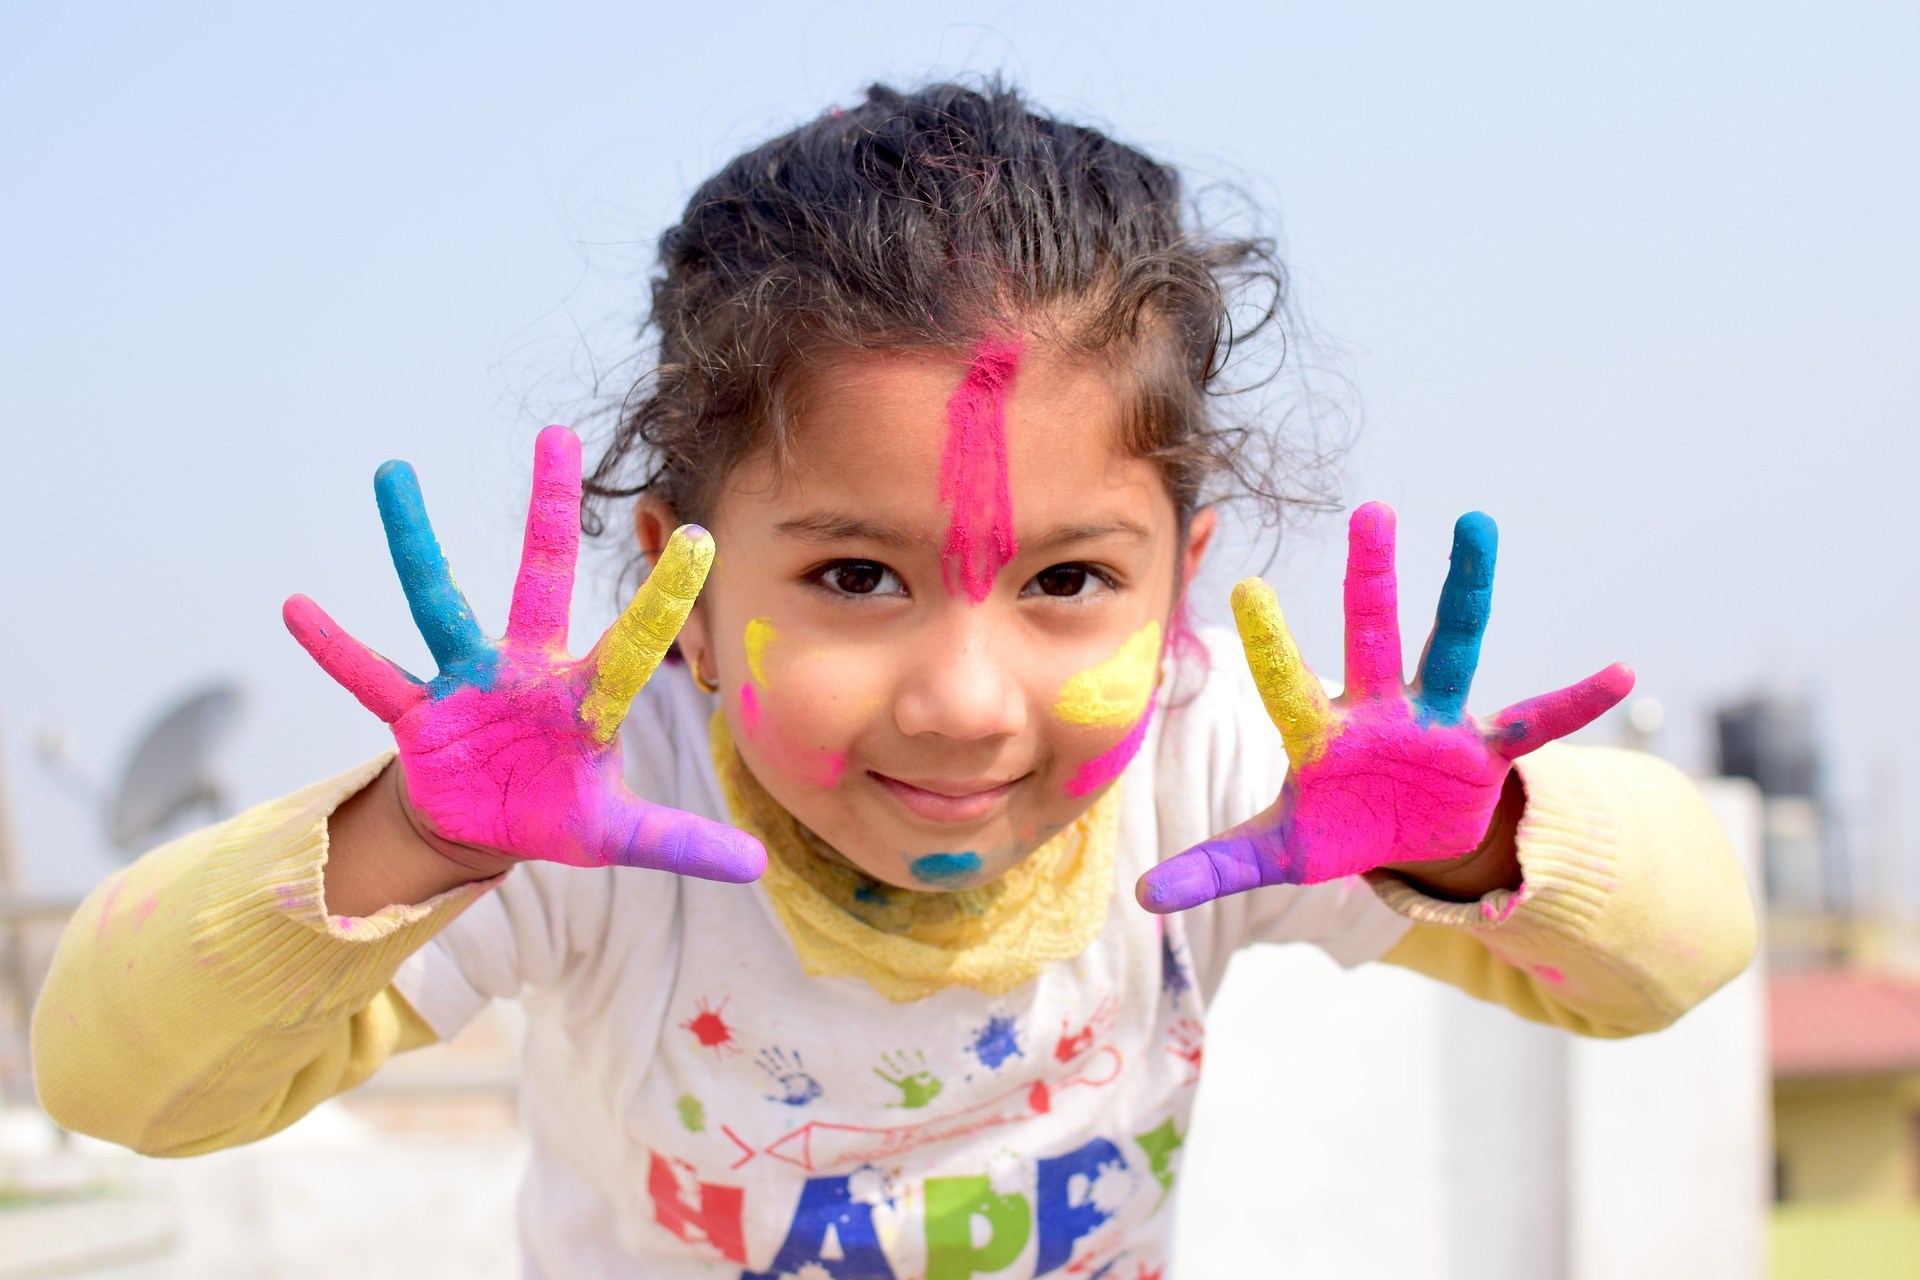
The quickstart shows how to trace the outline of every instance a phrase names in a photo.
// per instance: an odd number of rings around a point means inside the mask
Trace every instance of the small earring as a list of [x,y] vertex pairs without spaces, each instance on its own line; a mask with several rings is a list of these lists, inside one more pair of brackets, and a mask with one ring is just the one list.
[[697,687],[707,694],[713,694],[718,692],[720,687],[717,678],[710,678],[704,675],[702,669],[705,654],[704,653],[689,664],[690,672],[693,680]]

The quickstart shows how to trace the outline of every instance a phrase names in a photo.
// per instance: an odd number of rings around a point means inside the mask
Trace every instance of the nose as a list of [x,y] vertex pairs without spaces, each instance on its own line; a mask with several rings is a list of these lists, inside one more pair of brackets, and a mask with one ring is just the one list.
[[908,736],[934,734],[964,742],[1016,735],[1025,728],[1027,709],[1023,685],[998,657],[994,621],[986,607],[958,603],[914,637],[914,650],[893,709],[898,729]]

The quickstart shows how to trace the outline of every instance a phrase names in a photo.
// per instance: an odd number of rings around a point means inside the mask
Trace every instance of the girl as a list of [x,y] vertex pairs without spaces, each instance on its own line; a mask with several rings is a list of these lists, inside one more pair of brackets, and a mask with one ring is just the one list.
[[634,394],[585,489],[601,502],[638,494],[633,527],[653,570],[620,622],[581,660],[565,644],[583,484],[578,441],[558,427],[539,437],[524,556],[502,639],[488,640],[449,574],[406,465],[383,466],[375,487],[402,586],[441,671],[423,682],[368,652],[301,596],[285,608],[294,637],[395,734],[392,754],[157,850],[95,891],[67,930],[34,1022],[40,1096],[60,1122],[156,1154],[189,1155],[269,1135],[406,1049],[452,1035],[491,999],[521,998],[529,1016],[522,1103],[533,1152],[520,1207],[527,1274],[866,1278],[1164,1274],[1178,1159],[1202,1054],[1205,1007],[1237,947],[1308,939],[1347,965],[1385,958],[1584,1035],[1624,1036],[1665,1026],[1745,965],[1755,925],[1731,852],[1687,781],[1657,759],[1547,745],[1618,701],[1632,680],[1623,667],[1481,721],[1464,710],[1490,601],[1495,531],[1483,516],[1462,518],[1435,628],[1411,685],[1403,680],[1389,510],[1362,506],[1350,524],[1345,694],[1330,701],[1301,662],[1264,584],[1244,582],[1233,599],[1246,658],[1182,630],[1181,601],[1216,527],[1208,503],[1247,455],[1206,413],[1225,344],[1229,284],[1264,265],[1260,244],[1211,238],[1182,220],[1174,172],[1096,132],[1031,113],[1013,92],[940,85],[908,96],[882,89],[739,158],[699,189],[661,247],[658,377]]

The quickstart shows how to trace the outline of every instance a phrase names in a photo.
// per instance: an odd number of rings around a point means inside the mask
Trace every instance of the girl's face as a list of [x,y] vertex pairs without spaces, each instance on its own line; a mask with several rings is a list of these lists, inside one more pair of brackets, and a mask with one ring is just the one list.
[[[985,344],[973,361],[919,350],[836,357],[812,374],[800,400],[786,466],[761,458],[737,467],[711,516],[717,556],[696,611],[682,633],[683,652],[720,680],[722,708],[740,756],[772,797],[838,853],[876,881],[917,890],[966,888],[997,878],[1082,812],[1131,756],[1153,711],[1160,653],[1174,618],[1177,582],[1189,581],[1214,526],[1203,510],[1181,546],[1176,511],[1157,467],[1120,449],[1121,404],[1104,368],[1039,349]],[[644,546],[656,552],[671,524],[668,512],[644,503],[638,520]]]

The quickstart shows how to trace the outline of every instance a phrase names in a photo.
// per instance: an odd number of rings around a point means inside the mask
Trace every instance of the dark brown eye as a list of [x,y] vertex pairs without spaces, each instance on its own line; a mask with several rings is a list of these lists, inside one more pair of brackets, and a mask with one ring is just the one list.
[[848,561],[831,566],[824,575],[829,585],[836,590],[848,595],[870,595],[879,591],[892,575],[886,568],[872,562]]
[[1070,597],[1080,595],[1084,590],[1090,575],[1085,567],[1074,565],[1057,565],[1049,568],[1036,575],[1034,581],[1044,595],[1060,597]]

